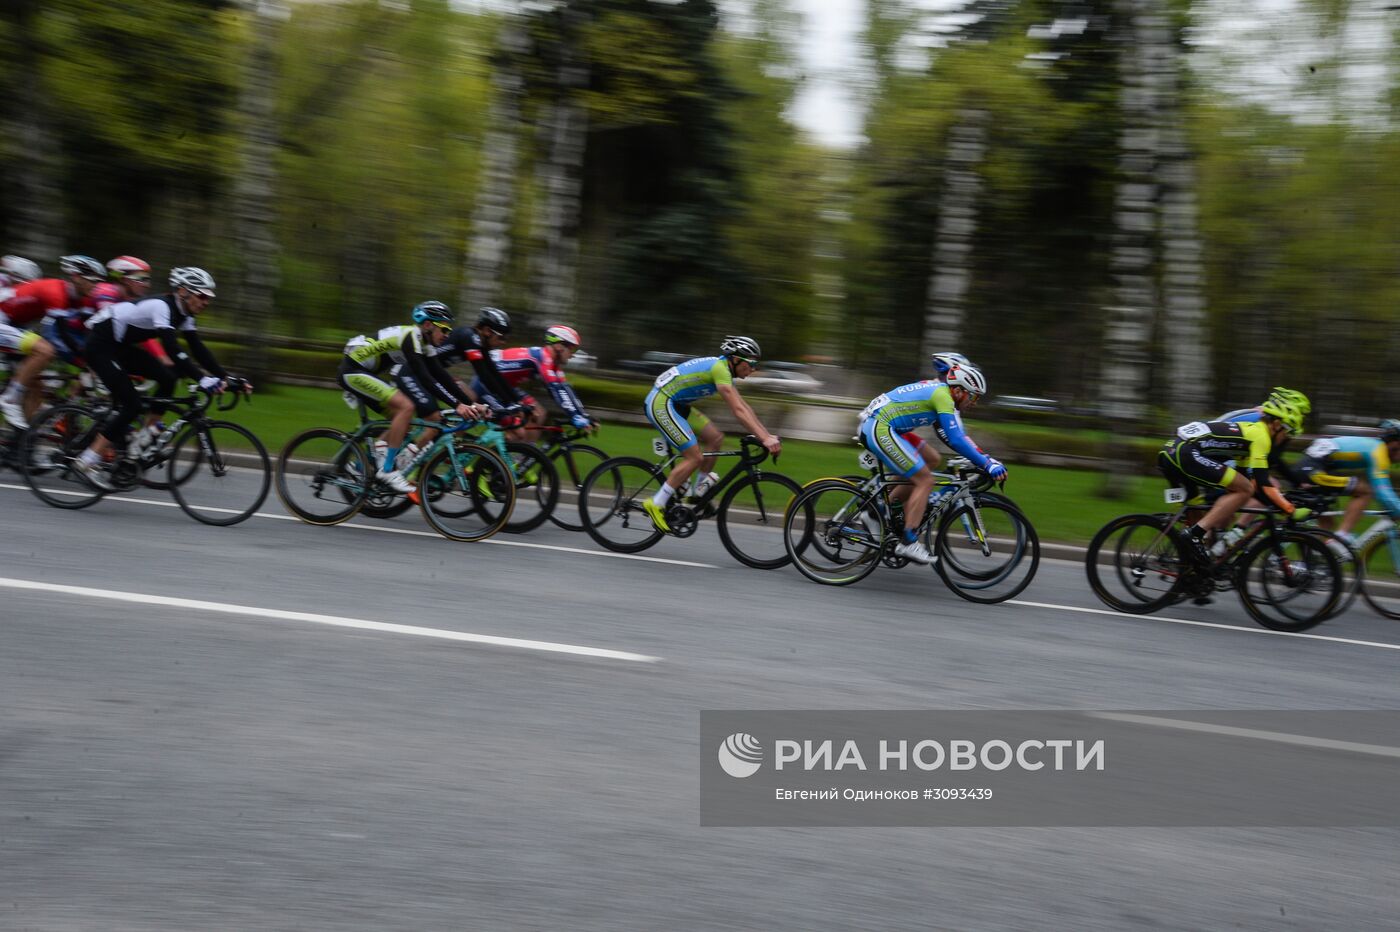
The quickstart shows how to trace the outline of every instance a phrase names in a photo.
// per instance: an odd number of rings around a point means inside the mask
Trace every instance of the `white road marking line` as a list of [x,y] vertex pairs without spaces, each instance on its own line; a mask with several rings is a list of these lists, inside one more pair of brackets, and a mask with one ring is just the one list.
[[1134,615],[1111,610],[1013,599],[1004,604],[1110,616],[1122,620],[1133,620],[1212,628],[1236,632],[1325,641],[1355,646],[1372,647],[1391,650],[1400,650],[1400,643],[1376,642],[1300,632],[1284,632],[1270,629],[1149,615]]
[[1390,746],[1369,744],[1216,724],[1134,714],[1089,712],[1087,716],[1093,718],[1179,730],[1214,734],[1331,750],[1336,750],[1392,758],[1400,758],[1400,748]]
[[[582,554],[587,556],[611,558],[697,568],[720,568],[716,565],[699,562],[565,546],[544,544],[535,542],[491,538],[477,543],[540,549]],[[385,533],[403,534],[444,540],[437,532],[351,522],[336,526]],[[173,501],[162,501],[115,495],[109,495],[103,500],[171,508],[180,507]],[[258,511],[252,516],[267,519],[301,522],[293,515]],[[0,489],[10,489],[30,492],[28,486],[9,483],[0,483]],[[237,513],[237,509],[221,509],[199,505],[199,510],[212,512]],[[78,494],[55,489],[58,494]]]
[[5,578],[0,578],[0,587],[133,603],[153,605],[277,620],[295,621],[339,627],[520,649],[643,663],[658,663],[662,658],[637,653],[542,641],[479,634],[313,613],[272,609],[174,597]]

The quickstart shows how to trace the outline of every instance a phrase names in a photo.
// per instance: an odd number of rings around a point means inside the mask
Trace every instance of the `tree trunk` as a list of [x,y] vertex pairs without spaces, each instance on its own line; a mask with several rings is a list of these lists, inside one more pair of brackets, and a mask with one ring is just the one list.
[[926,315],[922,346],[925,357],[939,350],[959,351],[973,270],[972,251],[975,238],[981,181],[978,171],[985,156],[989,112],[969,108],[959,112],[957,121],[950,130],[945,165],[944,193],[939,205],[939,219],[933,255],[933,268],[928,291]]
[[[21,43],[22,52],[14,65],[16,96],[11,108],[13,119],[9,129],[17,156],[5,199],[10,241],[17,253],[39,262],[47,274],[56,274],[55,259],[65,248],[63,233],[66,200],[61,174],[63,159],[56,131],[51,119],[54,109],[47,100],[40,79],[40,51],[30,43]],[[40,5],[30,3],[17,10],[19,31],[22,36],[31,30]]]
[[475,308],[498,301],[509,251],[510,228],[515,209],[518,151],[525,83],[521,62],[531,46],[523,17],[512,13],[503,25],[493,71],[493,92],[483,150],[482,178],[472,219],[465,279],[462,286],[459,313],[467,317]]
[[266,341],[256,337],[271,330],[278,277],[278,248],[275,235],[277,172],[275,163],[278,138],[275,111],[277,81],[275,53],[279,21],[288,15],[281,0],[243,0],[243,7],[252,18],[252,43],[245,62],[239,103],[241,163],[232,191],[233,244],[240,262],[232,302],[239,328],[250,337],[245,343],[249,367],[260,376],[268,371],[271,362]]

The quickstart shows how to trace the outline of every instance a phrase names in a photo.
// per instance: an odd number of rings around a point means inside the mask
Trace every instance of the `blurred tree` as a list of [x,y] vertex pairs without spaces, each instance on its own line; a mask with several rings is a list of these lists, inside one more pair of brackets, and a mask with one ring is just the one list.
[[4,217],[11,249],[40,261],[48,273],[54,273],[53,260],[65,248],[63,219],[66,215],[67,199],[61,179],[64,156],[53,120],[56,109],[40,73],[46,57],[55,52],[43,42],[38,26],[44,4],[38,0],[15,0],[0,7],[0,59],[8,64],[0,72],[0,124],[6,127],[0,161],[9,179]]

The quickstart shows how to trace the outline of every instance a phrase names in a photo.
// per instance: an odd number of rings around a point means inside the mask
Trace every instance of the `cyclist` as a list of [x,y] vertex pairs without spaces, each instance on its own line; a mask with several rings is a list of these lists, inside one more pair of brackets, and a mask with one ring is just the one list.
[[[150,266],[142,260],[129,256],[121,256],[108,262],[106,268],[109,280],[96,284],[78,306],[62,311],[49,311],[41,329],[42,336],[53,345],[57,357],[67,363],[85,368],[84,347],[88,333],[85,322],[96,312],[118,302],[137,301],[148,292],[150,280]],[[142,346],[166,366],[172,365],[159,339],[152,338]],[[159,415],[152,413],[151,425],[159,423]],[[155,428],[154,433],[159,434],[159,428]]]
[[692,404],[717,392],[727,403],[732,413],[747,430],[757,436],[769,453],[775,456],[781,452],[781,441],[765,427],[739,392],[733,380],[747,378],[757,370],[761,352],[756,341],[746,336],[728,336],[720,343],[720,355],[695,358],[670,368],[658,376],[644,403],[647,418],[682,456],[656,494],[642,505],[656,528],[669,534],[670,528],[665,516],[667,506],[676,492],[703,463],[704,452],[717,453],[723,443],[723,434],[703,413],[692,411]]
[[[1280,476],[1296,486],[1302,484],[1306,478],[1282,459],[1290,438],[1285,438],[1282,442],[1275,445],[1271,451],[1269,465],[1271,474]],[[1271,391],[1271,395],[1292,403],[1305,417],[1312,412],[1309,398],[1302,392],[1282,387],[1274,387]],[[1216,420],[1240,423],[1258,421],[1263,418],[1262,405],[1226,412]]]
[[1274,447],[1286,441],[1289,435],[1301,432],[1305,414],[1293,398],[1274,391],[1260,407],[1261,419],[1256,421],[1195,421],[1179,427],[1174,438],[1168,440],[1158,455],[1159,468],[1170,483],[1186,486],[1188,498],[1194,497],[1199,487],[1218,487],[1226,490],[1189,532],[1196,556],[1204,562],[1210,562],[1203,539],[1209,531],[1221,531],[1232,522],[1235,513],[1253,497],[1267,500],[1286,514],[1299,521],[1312,513],[1307,509],[1299,509],[1286,499],[1269,477],[1269,458]]
[[6,255],[0,258],[0,301],[8,300],[13,294],[13,289],[19,285],[41,277],[42,271],[36,263],[26,258],[14,255]]
[[9,299],[0,304],[0,347],[29,356],[15,374],[0,400],[0,412],[16,428],[27,429],[42,400],[38,387],[41,374],[54,358],[55,350],[52,344],[37,332],[29,329],[51,312],[60,312],[78,306],[106,276],[105,268],[96,260],[79,254],[60,258],[60,271],[66,278],[37,279],[18,285]]
[[913,432],[914,428],[933,425],[941,442],[967,458],[996,481],[1004,481],[1009,473],[1004,465],[982,451],[965,432],[961,417],[987,389],[986,379],[980,370],[970,364],[951,364],[943,378],[910,383],[876,397],[860,414],[860,435],[863,444],[876,455],[886,469],[911,480],[912,484],[898,486],[891,494],[892,501],[903,503],[904,511],[900,542],[894,552],[917,563],[931,564],[935,559],[916,535],[936,480],[921,451],[927,449],[938,455]]
[[1373,500],[1377,499],[1393,518],[1400,522],[1400,498],[1393,486],[1390,477],[1391,464],[1400,462],[1400,417],[1380,421],[1378,437],[1348,436],[1316,439],[1307,449],[1296,468],[1311,484],[1344,492],[1352,496],[1345,509],[1338,532],[1348,544],[1355,543],[1352,533]]
[[440,420],[439,402],[445,402],[467,417],[479,417],[485,413],[465,394],[439,361],[438,350],[444,345],[454,317],[445,303],[429,300],[412,308],[412,325],[396,325],[381,329],[372,337],[361,335],[352,338],[346,345],[337,380],[346,391],[376,412],[388,413],[390,424],[383,436],[383,458],[377,464],[377,478],[398,493],[409,494],[415,488],[396,466],[396,460],[415,415],[424,420]]
[[[492,351],[490,355],[507,384],[515,388],[527,380],[536,379],[542,382],[575,428],[588,430],[593,423],[566,379],[563,370],[580,346],[579,336],[575,328],[555,324],[545,330],[544,346],[512,348]],[[539,427],[546,421],[546,413],[533,397],[525,393],[520,402],[531,409],[523,433],[526,440],[533,443],[540,437]],[[477,377],[471,385],[471,391],[478,397],[488,394],[481,379]]]
[[[169,395],[178,376],[196,379],[201,389],[220,393],[231,378],[198,336],[195,317],[208,307],[215,294],[215,281],[209,273],[198,267],[173,268],[168,279],[172,292],[148,297],[136,302],[116,302],[95,313],[86,324],[90,332],[86,346],[89,366],[111,393],[114,407],[102,424],[99,435],[75,462],[80,473],[99,490],[111,491],[113,486],[100,467],[107,453],[115,448],[126,455],[128,428],[141,409],[142,398],[133,385],[130,376],[139,375],[155,379],[159,395]],[[166,367],[139,345],[157,337],[173,362],[173,368]],[[198,364],[180,349],[178,337],[182,337]],[[237,379],[243,392],[252,392],[249,384]]]
[[482,307],[474,326],[458,326],[450,332],[443,347],[437,352],[445,367],[465,361],[470,363],[475,373],[474,387],[467,390],[474,400],[487,405],[503,426],[518,427],[520,419],[514,414],[522,404],[521,396],[507,381],[498,367],[492,351],[504,348],[506,336],[511,332],[511,323],[508,315],[496,307]]

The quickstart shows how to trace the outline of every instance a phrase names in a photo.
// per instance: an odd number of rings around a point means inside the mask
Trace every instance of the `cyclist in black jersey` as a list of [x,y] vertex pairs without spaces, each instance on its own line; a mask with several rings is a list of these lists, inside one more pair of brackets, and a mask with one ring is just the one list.
[[[483,307],[474,326],[460,326],[452,330],[438,351],[438,356],[445,367],[464,361],[471,363],[480,386],[466,389],[478,401],[488,405],[496,415],[522,405],[523,398],[504,378],[491,355],[491,351],[503,348],[511,328],[509,316],[502,310],[492,307]],[[502,426],[515,427],[520,425],[521,419],[509,414],[501,420]]]

